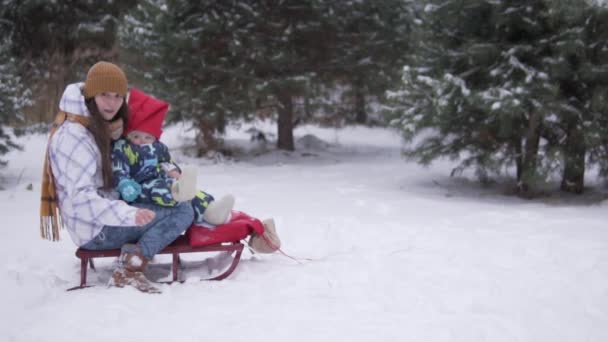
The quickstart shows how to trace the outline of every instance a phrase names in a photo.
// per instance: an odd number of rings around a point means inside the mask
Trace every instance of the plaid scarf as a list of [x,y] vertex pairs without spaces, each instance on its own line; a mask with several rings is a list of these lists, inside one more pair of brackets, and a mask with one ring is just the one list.
[[56,131],[66,120],[80,124],[86,127],[89,125],[89,118],[81,115],[77,115],[61,111],[57,115],[52,125],[45,155],[42,178],[41,191],[40,222],[40,229],[41,237],[45,239],[55,241],[59,240],[59,230],[62,225],[57,199],[56,190],[49,157],[49,147],[51,139]]

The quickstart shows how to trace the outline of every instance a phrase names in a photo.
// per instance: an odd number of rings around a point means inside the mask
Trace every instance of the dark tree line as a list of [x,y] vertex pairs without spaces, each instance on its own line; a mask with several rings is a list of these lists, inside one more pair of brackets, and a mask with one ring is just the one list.
[[[135,0],[115,1],[110,4],[105,4],[99,1],[85,1],[4,0],[0,9],[0,125],[0,155],[5,154],[8,150],[17,147],[3,125],[18,126],[25,123],[40,122],[50,122],[57,110],[57,104],[66,83],[82,79],[86,66],[100,58],[111,60],[117,60],[116,36],[117,28],[125,11],[135,4]],[[29,112],[29,121],[25,118]]]
[[[564,191],[582,193],[586,170],[596,166],[602,175],[607,175],[608,10],[585,0],[365,0],[361,1],[235,0],[138,0],[101,2],[22,0],[6,0],[0,10],[0,155],[16,146],[5,128],[33,118],[47,123],[55,113],[60,93],[67,82],[82,80],[87,67],[100,58],[116,62],[129,70],[130,83],[172,103],[169,120],[191,120],[198,132],[197,141],[200,154],[216,149],[227,123],[264,116],[277,121],[277,147],[287,150],[294,150],[293,128],[300,122],[365,123],[378,122],[378,116],[370,118],[371,108],[384,108],[391,125],[401,130],[407,142],[405,155],[425,164],[446,156],[460,161],[453,173],[473,168],[482,180],[514,167],[518,194],[531,197],[551,174],[561,173],[561,187]],[[343,98],[342,107],[334,102],[337,89]]]
[[[237,0],[230,1],[138,0],[102,2],[24,0],[14,1],[6,0],[0,12],[4,81],[0,91],[9,92],[2,99],[2,118],[14,120],[21,116],[4,108],[24,107],[30,121],[48,122],[55,113],[64,84],[82,79],[88,66],[100,59],[116,62],[129,69],[132,83],[172,103],[171,120],[192,119],[199,133],[199,146],[202,151],[217,148],[217,137],[230,121],[251,118],[261,111],[277,121],[278,148],[294,150],[293,126],[323,112],[327,116],[337,115],[335,108],[324,99],[336,86],[344,89],[355,114],[339,113],[348,122],[368,123],[369,101],[381,101],[385,92],[395,81],[407,50],[411,16],[408,1],[393,0],[341,2],[323,0],[303,1],[269,1]],[[27,97],[35,100],[28,104]],[[298,108],[303,102],[304,110]]]
[[395,77],[408,48],[409,12],[406,2],[392,0],[349,2],[321,1],[177,1],[143,1],[131,14],[122,36],[122,42],[136,57],[139,74],[157,83],[147,83],[172,103],[176,119],[193,119],[199,128],[201,150],[215,148],[215,132],[222,132],[226,122],[241,118],[248,118],[260,111],[268,112],[277,119],[277,146],[282,149],[294,150],[293,128],[295,124],[305,118],[295,113],[296,100],[302,100],[309,106],[305,109],[310,113],[323,95],[321,90],[336,84],[348,84],[356,104],[356,114],[351,121],[367,123],[366,103],[368,99],[382,96]]

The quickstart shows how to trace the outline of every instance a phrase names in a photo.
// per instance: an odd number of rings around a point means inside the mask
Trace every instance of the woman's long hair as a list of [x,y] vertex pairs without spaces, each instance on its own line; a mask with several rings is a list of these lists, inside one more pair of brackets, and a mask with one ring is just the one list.
[[[101,155],[103,187],[104,190],[109,190],[113,188],[112,166],[111,155],[111,135],[106,121],[101,114],[98,108],[94,98],[85,99],[85,103],[91,115],[91,121],[88,128],[93,135]],[[109,121],[113,121],[121,119],[123,120],[123,129],[127,127],[128,107],[126,96],[125,99],[115,116]]]

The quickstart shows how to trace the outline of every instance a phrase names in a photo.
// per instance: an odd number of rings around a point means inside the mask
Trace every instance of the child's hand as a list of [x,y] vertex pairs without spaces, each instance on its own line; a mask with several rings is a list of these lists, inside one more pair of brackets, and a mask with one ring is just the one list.
[[136,211],[136,216],[135,221],[136,225],[141,226],[145,225],[151,222],[155,217],[155,212],[151,210],[142,208],[141,208]]
[[132,202],[140,195],[142,190],[141,185],[130,179],[124,179],[119,182],[117,189],[121,196],[124,201],[128,202]]
[[166,174],[170,177],[175,179],[179,179],[181,175],[181,173],[176,169],[170,171]]

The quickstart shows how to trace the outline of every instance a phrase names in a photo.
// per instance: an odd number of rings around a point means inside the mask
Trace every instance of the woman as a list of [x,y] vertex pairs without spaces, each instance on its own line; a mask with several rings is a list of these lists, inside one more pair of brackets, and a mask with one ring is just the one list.
[[130,285],[144,292],[159,292],[144,275],[144,270],[153,256],[173,241],[191,225],[194,215],[192,207],[187,201],[174,207],[161,207],[150,204],[138,204],[131,206],[112,196],[112,170],[110,156],[111,137],[116,135],[116,120],[127,120],[128,106],[125,99],[127,92],[127,80],[123,71],[116,65],[106,62],[98,62],[88,71],[85,83],[68,85],[60,101],[60,112],[54,123],[49,140],[43,180],[43,192],[41,208],[41,231],[43,236],[56,239],[59,226],[65,225],[74,243],[84,249],[99,250],[121,248],[121,253],[109,284],[120,287]]

